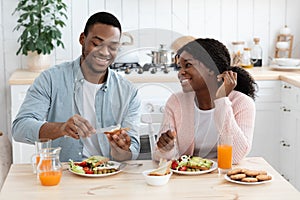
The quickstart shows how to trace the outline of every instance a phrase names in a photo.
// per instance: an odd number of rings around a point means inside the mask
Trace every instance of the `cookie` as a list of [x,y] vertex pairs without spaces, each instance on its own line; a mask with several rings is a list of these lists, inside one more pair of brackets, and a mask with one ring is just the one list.
[[243,182],[258,182],[258,179],[256,178],[251,177],[247,177],[240,180]]
[[257,180],[260,181],[265,181],[270,180],[273,178],[270,176],[265,174],[261,174],[261,175],[256,176]]
[[231,175],[230,178],[233,180],[240,180],[246,177],[246,175],[244,174],[233,174],[235,175]]
[[260,174],[260,171],[254,170],[246,170],[245,174],[250,177],[255,177]]
[[260,170],[259,173],[259,175],[267,175],[267,172],[262,170]]
[[233,169],[227,172],[228,177],[229,176],[241,173],[242,169],[240,168],[237,168]]

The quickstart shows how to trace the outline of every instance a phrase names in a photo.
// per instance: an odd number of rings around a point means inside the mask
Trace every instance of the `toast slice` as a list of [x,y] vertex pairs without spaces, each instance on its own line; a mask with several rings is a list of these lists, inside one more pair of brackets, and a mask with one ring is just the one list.
[[129,128],[117,128],[119,129],[114,129],[110,131],[104,132],[104,134],[108,134],[112,135],[116,134],[119,135],[120,134],[122,130],[128,131],[131,129]]
[[168,161],[168,162],[163,163],[165,164],[160,165],[160,167],[154,170],[149,173],[150,176],[163,176],[169,174],[170,172],[172,161]]

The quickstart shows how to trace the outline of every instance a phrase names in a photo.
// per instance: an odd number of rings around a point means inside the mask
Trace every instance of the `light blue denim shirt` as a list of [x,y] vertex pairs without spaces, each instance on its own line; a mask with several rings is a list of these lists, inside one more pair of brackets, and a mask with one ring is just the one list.
[[[66,122],[69,118],[75,114],[81,114],[83,107],[83,86],[84,78],[80,66],[80,58],[73,61],[54,66],[43,72],[35,80],[29,89],[22,105],[13,123],[12,130],[13,138],[17,141],[32,144],[39,138],[39,131],[42,125],[47,122]],[[138,133],[140,121],[140,115],[141,103],[137,89],[132,83],[109,68],[107,81],[103,85],[98,91],[95,98],[96,122],[96,129],[107,127],[114,125],[119,124],[123,127],[127,127],[131,128],[128,132],[131,138],[131,142],[130,149],[132,153],[132,159],[136,159],[138,155],[140,147],[140,142]],[[83,144],[81,140],[77,140],[70,137],[61,137],[52,141],[52,147],[62,147],[60,155],[60,160],[65,162],[71,159],[75,161],[80,161],[84,158],[82,154],[83,148]],[[97,138],[103,155],[112,159],[110,152],[110,145],[107,137],[103,134],[97,134]]]

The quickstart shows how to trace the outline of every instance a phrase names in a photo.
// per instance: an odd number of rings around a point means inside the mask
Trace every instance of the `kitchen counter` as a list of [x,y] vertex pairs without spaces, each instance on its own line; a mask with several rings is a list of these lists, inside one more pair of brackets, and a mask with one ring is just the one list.
[[[277,71],[270,69],[270,67],[257,67],[250,69],[246,70],[253,76],[255,80],[281,80],[287,82],[296,86],[300,88],[300,70],[290,71]],[[167,74],[161,72],[158,74],[153,74],[144,72],[143,74],[138,74],[134,72],[128,75],[123,73],[122,75],[127,78],[131,81],[136,83],[159,82],[178,82],[177,75],[177,71],[172,71]],[[32,72],[25,70],[16,70],[11,76],[9,80],[9,85],[28,85],[32,84],[34,80],[39,74],[38,72]]]
[[32,166],[29,164],[13,164],[6,179],[0,194],[0,199],[41,199],[45,200],[64,199],[122,199],[126,200],[143,199],[162,199],[166,200],[183,199],[247,199],[251,200],[256,199],[300,199],[300,193],[276,171],[261,157],[249,157],[242,160],[239,164],[233,167],[239,167],[251,169],[264,170],[271,174],[273,178],[272,182],[255,185],[243,185],[229,182],[225,180],[223,175],[218,175],[217,170],[210,173],[194,176],[178,175],[174,173],[167,184],[163,186],[151,186],[147,185],[141,172],[147,169],[152,169],[156,167],[156,163],[150,160],[139,160],[131,162],[135,162],[143,163],[142,167],[133,167],[129,170],[125,170],[112,176],[94,178],[84,177],[73,174],[67,170],[67,165],[65,162],[64,167],[63,175],[58,186],[42,186],[36,176],[32,171]]

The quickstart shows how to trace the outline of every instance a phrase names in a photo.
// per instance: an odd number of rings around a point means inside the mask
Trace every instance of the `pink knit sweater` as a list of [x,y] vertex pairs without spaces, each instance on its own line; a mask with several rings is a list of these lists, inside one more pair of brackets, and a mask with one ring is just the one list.
[[[233,164],[237,163],[247,155],[251,150],[255,118],[255,113],[256,111],[254,101],[249,96],[237,91],[232,91],[229,96],[215,100],[215,107],[214,118],[217,131],[221,134],[233,134]],[[186,154],[189,155],[193,155],[194,149],[194,104],[195,92],[186,93],[180,92],[172,95],[168,100],[166,104],[164,119],[163,124],[167,124],[172,127],[174,127],[177,133],[177,142],[180,155]],[[165,153],[160,152],[157,147],[153,157],[157,160],[162,157],[168,159],[174,158],[174,152],[172,151]]]

